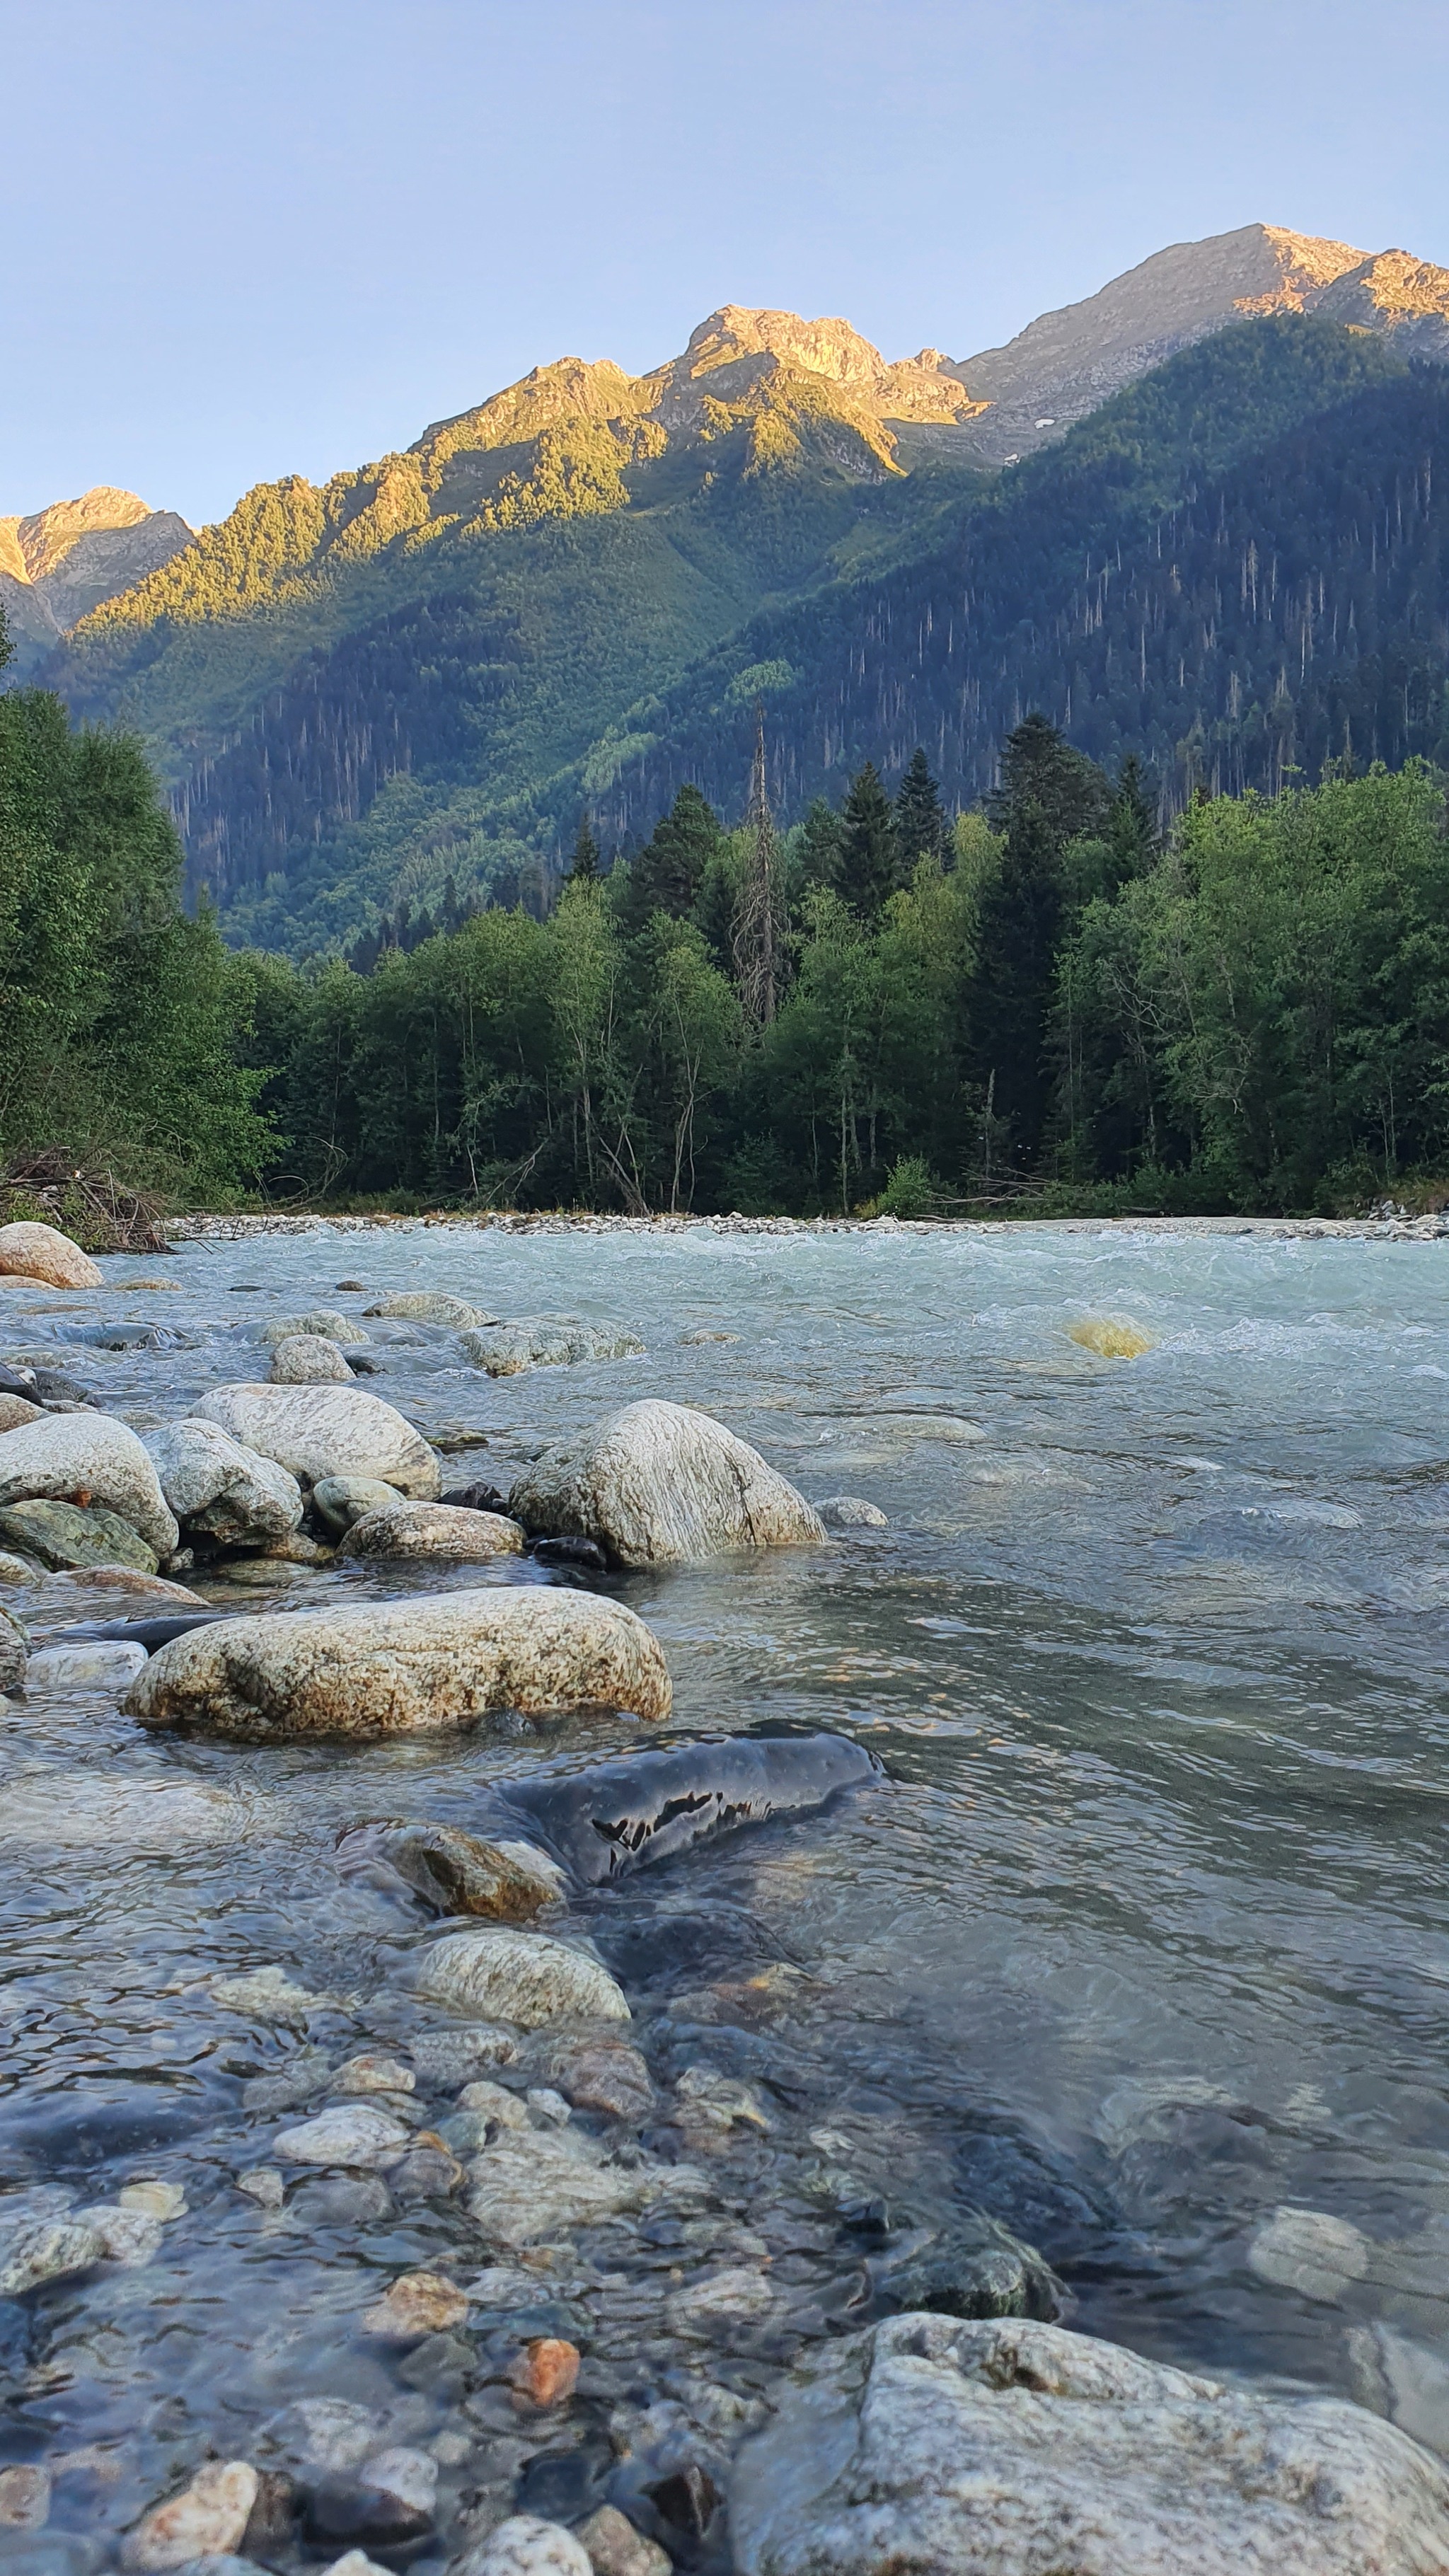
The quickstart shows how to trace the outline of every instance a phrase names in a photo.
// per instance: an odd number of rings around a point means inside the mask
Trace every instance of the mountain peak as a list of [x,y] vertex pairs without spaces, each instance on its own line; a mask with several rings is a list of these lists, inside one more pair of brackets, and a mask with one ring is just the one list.
[[15,636],[33,653],[47,648],[95,606],[144,578],[191,542],[192,530],[176,513],[152,510],[138,495],[115,487],[99,486],[33,514],[0,518],[0,605]]
[[53,573],[82,536],[132,527],[155,514],[136,494],[115,487],[97,486],[74,498],[55,503],[29,516],[0,518],[0,565],[12,578],[33,583]]

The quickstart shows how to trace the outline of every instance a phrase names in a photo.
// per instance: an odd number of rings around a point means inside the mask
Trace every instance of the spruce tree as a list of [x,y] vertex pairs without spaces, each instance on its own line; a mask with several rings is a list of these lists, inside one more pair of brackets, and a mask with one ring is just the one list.
[[1016,810],[1007,833],[998,873],[983,897],[979,923],[977,964],[968,1001],[970,1065],[983,1099],[991,1098],[995,1121],[1005,1123],[1013,1162],[1030,1163],[1039,1153],[1050,1098],[1051,1074],[1047,1059],[1047,1025],[1054,992],[1055,958],[1063,911],[1064,888],[1059,845],[1042,809],[1027,801]]
[[894,826],[900,872],[906,882],[922,857],[943,862],[948,842],[948,822],[923,748],[918,746],[904,772],[894,801]]
[[1127,756],[1119,771],[1109,817],[1107,837],[1112,848],[1114,877],[1117,885],[1145,872],[1155,861],[1159,845],[1157,810],[1141,761],[1135,753]]
[[628,899],[629,929],[640,930],[655,911],[661,910],[677,919],[689,915],[720,840],[719,820],[697,787],[687,784],[679,789],[669,812],[659,820],[649,841],[632,864]]
[[838,880],[841,858],[841,821],[823,797],[812,801],[800,829],[796,859],[802,885],[836,886]]
[[586,812],[581,818],[570,865],[566,873],[566,882],[590,881],[598,878],[600,871],[600,850]]
[[874,920],[897,883],[897,847],[891,809],[876,769],[868,760],[851,784],[841,816],[841,846],[837,889],[864,920]]
[[1041,711],[1033,711],[1008,735],[1003,751],[1001,784],[988,801],[991,821],[1009,832],[1015,816],[1029,806],[1039,814],[1058,853],[1069,840],[1088,834],[1105,832],[1112,799],[1110,785],[1097,765],[1073,747]]

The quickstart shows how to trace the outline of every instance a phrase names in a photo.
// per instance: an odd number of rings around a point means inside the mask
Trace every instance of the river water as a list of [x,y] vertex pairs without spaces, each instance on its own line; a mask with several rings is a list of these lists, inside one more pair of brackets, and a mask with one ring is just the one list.
[[[210,1385],[265,1373],[255,1334],[274,1315],[444,1288],[500,1316],[563,1312],[635,1328],[648,1356],[489,1381],[436,1328],[367,1324],[381,1373],[365,1381],[449,1450],[446,1481],[508,1478],[536,1448],[645,1393],[704,1406],[816,1498],[850,1492],[879,1504],[890,1524],[813,1550],[608,1581],[663,1640],[675,1681],[674,1736],[787,1720],[848,1730],[883,1756],[882,1779],[826,1812],[720,1842],[573,1905],[570,1923],[621,1976],[661,2092],[700,2062],[755,2085],[771,2125],[731,2130],[704,2218],[578,2237],[539,2278],[588,2353],[574,2408],[522,2434],[462,2366],[413,2371],[358,2332],[359,2314],[399,2270],[488,2263],[457,2203],[365,2212],[302,2195],[270,2211],[236,2188],[278,2129],[243,2094],[302,2048],[405,2047],[417,2017],[406,1980],[431,1918],[338,1871],[336,1837],[363,1816],[470,1819],[488,1781],[637,1743],[631,1720],[574,1720],[402,1744],[266,1749],[143,1737],[104,1694],[17,1702],[2,1722],[0,2192],[52,2190],[83,2206],[140,2180],[179,2184],[188,2201],[155,2257],[0,2303],[5,2457],[57,2467],[51,2521],[24,2563],[69,2576],[109,2563],[123,2527],[210,2454],[287,2462],[297,2399],[341,2398],[441,2464],[433,2568],[514,2497],[577,2516],[620,2454],[682,2424],[723,2453],[803,2345],[840,2324],[858,2255],[810,2177],[848,2165],[909,2230],[983,2208],[1041,2251],[1062,2282],[1067,2323],[1217,2376],[1343,2390],[1449,2453],[1449,1966],[1444,1875],[1449,1465],[1449,1266],[1437,1245],[1040,1226],[956,1233],[536,1233],[395,1227],[190,1243],[172,1261],[113,1259],[93,1295],[9,1294],[0,1356],[66,1366],[138,1428],[181,1414]],[[260,1567],[187,1579],[237,1610],[379,1597],[478,1574]],[[681,2284],[742,2260],[768,2264],[773,2325],[673,2347],[659,2303]],[[321,1999],[306,2030],[224,2008],[210,1986],[269,1964]],[[96,1604],[54,1584],[8,1597],[43,1639]],[[1151,1347],[1111,1359],[1070,1337],[1100,1319],[1131,1320]],[[267,2563],[297,2567],[337,2553],[293,2537]],[[98,1348],[116,1326],[157,1328],[149,1347]]]

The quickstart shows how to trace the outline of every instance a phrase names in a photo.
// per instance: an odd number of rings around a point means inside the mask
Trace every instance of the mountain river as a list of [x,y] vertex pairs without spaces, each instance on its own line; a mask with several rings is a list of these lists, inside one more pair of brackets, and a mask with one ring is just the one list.
[[[85,2576],[116,2563],[136,2516],[209,2458],[254,2462],[284,2499],[246,2555],[281,2571],[326,2565],[354,2543],[432,2576],[516,2504],[572,2522],[620,2494],[679,2565],[729,2566],[714,2489],[797,2353],[889,2308],[923,2248],[1028,2245],[1056,2282],[1041,2313],[1218,2378],[1345,2392],[1449,2454],[1449,1914],[1444,1885],[1449,1577],[1449,1265],[1442,1245],[1113,1226],[781,1233],[475,1230],[413,1225],[200,1239],[168,1258],[110,1258],[100,1291],[6,1290],[0,1359],[62,1369],[143,1432],[223,1382],[264,1376],[263,1323],[317,1305],[356,1315],[383,1395],[444,1450],[444,1485],[509,1480],[536,1450],[643,1394],[704,1407],[815,1498],[862,1495],[888,1517],[829,1544],[649,1575],[229,1561],[182,1579],[238,1614],[485,1582],[599,1581],[655,1628],[674,1676],[675,1712],[663,1734],[625,1717],[499,1723],[421,1740],[266,1748],[142,1733],[105,1690],[0,1701],[0,2211],[128,2204],[164,2213],[153,2250],[0,2301],[0,2461],[49,2471],[48,2520],[0,2539],[26,2576]],[[568,2115],[534,2044],[469,2070],[446,2011],[420,2006],[407,1977],[438,1921],[416,1898],[339,1865],[338,1837],[370,1817],[470,1823],[496,1780],[768,1722],[844,1731],[881,1756],[881,1774],[820,1812],[735,1833],[571,1900],[553,1926],[588,1942],[625,1987],[656,2094],[625,2149],[697,2167],[700,2190],[521,2250],[482,2242],[458,2191],[400,2198],[381,2177],[274,2168],[274,2136],[327,2099],[327,2074],[368,2050],[410,2063],[426,2123],[465,2161],[469,2072],[502,2083],[540,2133]],[[379,1296],[443,1289],[499,1317],[564,1313],[637,1331],[646,1356],[488,1379],[444,1327],[362,1317]],[[464,2324],[392,2343],[363,2322],[399,2272],[476,2284]],[[57,1577],[0,1591],[42,1646],[76,1621],[150,1607]],[[389,2541],[346,2507],[359,2461],[392,2450],[412,2461],[416,2523]],[[509,2371],[522,2344],[552,2335],[584,2355],[572,2399],[530,2408]],[[1103,1319],[1139,1327],[1137,1356],[1102,1356]]]

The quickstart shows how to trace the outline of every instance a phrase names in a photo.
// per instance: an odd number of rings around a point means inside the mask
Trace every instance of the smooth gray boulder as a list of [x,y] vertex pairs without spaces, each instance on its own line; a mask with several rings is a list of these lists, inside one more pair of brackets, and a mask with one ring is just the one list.
[[526,2028],[573,2016],[622,2021],[630,2018],[628,2002],[615,1979],[590,1955],[542,1934],[500,1927],[457,1932],[440,1940],[426,1953],[419,1976],[419,1990],[433,1999],[490,2020],[499,2020]]
[[63,1415],[49,1414],[41,1421],[23,1425],[0,1438],[0,1506],[43,1499],[108,1509],[135,1531],[158,1558],[170,1555],[178,1545],[178,1525],[168,1507],[151,1458],[135,1432],[114,1417],[91,1411]]
[[1232,2391],[1087,2337],[1016,2318],[967,2323],[935,2314],[908,2314],[826,2350],[786,2396],[769,2428],[738,2455],[730,2490],[731,2533],[739,2576],[1076,2576],[1350,2576],[1443,2576],[1449,2569],[1449,2470],[1400,2431],[1345,2401]]
[[495,1321],[488,1313],[460,1298],[440,1292],[406,1292],[383,1299],[365,1309],[364,1313],[367,1318],[408,1319],[463,1330]]
[[815,1510],[753,1449],[703,1412],[665,1401],[647,1398],[605,1418],[577,1440],[548,1449],[527,1468],[510,1493],[508,1510],[530,1533],[571,1534],[594,1539],[620,1565],[634,1567],[695,1561],[736,1550],[823,1542],[825,1533]]
[[353,1373],[337,1341],[315,1334],[294,1334],[282,1338],[272,1346],[267,1381],[273,1384],[351,1383]]
[[324,1478],[314,1486],[312,1497],[314,1507],[331,1532],[340,1536],[367,1512],[392,1505],[398,1501],[397,1489],[375,1478],[341,1476]]
[[248,1382],[223,1385],[198,1403],[189,1418],[214,1421],[240,1443],[276,1461],[304,1485],[342,1476],[371,1477],[415,1498],[434,1499],[442,1486],[438,1461],[421,1434],[390,1405],[356,1385],[277,1386]]
[[331,1310],[318,1309],[296,1316],[271,1319],[260,1328],[259,1338],[266,1347],[273,1348],[287,1340],[298,1337],[323,1338],[340,1345],[360,1343],[368,1337],[358,1321]]
[[645,1719],[668,1716],[672,1692],[663,1653],[650,1629],[622,1604],[590,1594],[541,1585],[440,1592],[402,1603],[250,1616],[191,1631],[154,1654],[123,1703],[125,1711],[153,1730],[184,1726],[260,1743],[329,1734],[365,1737],[436,1731],[503,1709],[532,1713],[596,1705],[630,1710]]
[[496,1513],[433,1503],[398,1501],[394,1496],[387,1506],[375,1508],[354,1520],[343,1538],[338,1553],[344,1557],[392,1560],[429,1559],[458,1562],[481,1561],[522,1551],[524,1534],[516,1521]]
[[146,1435],[144,1444],[154,1463],[168,1507],[184,1528],[233,1545],[260,1545],[284,1537],[300,1526],[304,1510],[302,1493],[294,1477],[272,1459],[237,1442],[214,1422],[187,1418]]
[[621,1328],[594,1326],[572,1317],[520,1319],[462,1333],[461,1346],[465,1356],[494,1376],[512,1375],[539,1365],[564,1365],[642,1355],[646,1346],[635,1334]]

